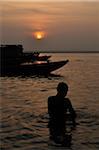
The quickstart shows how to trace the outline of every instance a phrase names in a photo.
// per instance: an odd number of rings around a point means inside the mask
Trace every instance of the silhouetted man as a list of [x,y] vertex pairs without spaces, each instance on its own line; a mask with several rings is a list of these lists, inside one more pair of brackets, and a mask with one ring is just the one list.
[[74,108],[73,108],[71,103],[69,99],[64,97],[67,95],[68,89],[68,85],[66,83],[62,82],[60,82],[57,87],[57,92],[56,96],[50,96],[48,99],[48,105],[49,121],[49,127],[50,135],[50,139],[55,140],[53,141],[57,143],[61,143],[63,144],[67,142],[67,145],[71,143],[69,143],[71,140],[71,136],[68,136],[67,138],[66,131],[66,120],[68,120],[68,119],[72,121],[73,126],[75,126],[75,122],[76,114]]

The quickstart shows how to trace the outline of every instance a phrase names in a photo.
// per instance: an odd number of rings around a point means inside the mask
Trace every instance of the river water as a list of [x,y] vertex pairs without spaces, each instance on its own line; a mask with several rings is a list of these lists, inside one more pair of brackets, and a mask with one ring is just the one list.
[[1,77],[0,82],[0,104],[1,102],[0,109],[1,119],[0,140],[1,150],[47,150],[66,149],[66,148],[53,146],[48,143],[50,143],[49,138],[49,131],[47,126],[48,122],[47,105],[47,100],[48,96],[56,94],[56,88],[58,83],[62,81],[66,82],[69,87],[69,91],[67,96],[69,97],[78,115],[77,120],[78,125],[77,125],[76,129],[72,131],[72,144],[70,148],[67,148],[69,150],[99,150],[99,54],[89,54],[57,53],[53,53],[51,59],[51,60],[55,61],[60,60],[69,59],[69,63],[64,66],[58,70],[53,72],[55,75],[47,77],[40,76],[22,77],[21,76],[17,77]]

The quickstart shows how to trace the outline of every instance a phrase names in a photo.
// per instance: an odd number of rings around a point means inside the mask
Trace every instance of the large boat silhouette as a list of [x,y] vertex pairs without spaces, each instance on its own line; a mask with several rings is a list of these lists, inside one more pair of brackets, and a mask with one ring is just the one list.
[[21,45],[1,45],[0,48],[0,52],[1,60],[0,64],[1,68],[0,73],[1,76],[10,75],[25,75],[42,74],[47,75],[51,73],[51,72],[56,70],[60,68],[65,65],[68,61],[69,60],[65,60],[54,62],[53,62],[48,59],[52,56],[46,55],[40,56],[39,53],[33,53],[23,52],[23,46]]

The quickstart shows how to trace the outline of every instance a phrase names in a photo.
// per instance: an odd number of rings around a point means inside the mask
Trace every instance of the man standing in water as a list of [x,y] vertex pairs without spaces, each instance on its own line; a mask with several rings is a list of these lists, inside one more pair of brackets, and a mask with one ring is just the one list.
[[74,126],[76,125],[75,121],[76,115],[74,108],[73,108],[71,103],[69,99],[64,97],[67,95],[68,89],[68,85],[66,83],[62,82],[60,82],[57,87],[57,92],[56,96],[50,96],[48,99],[48,105],[49,121],[49,127],[50,135],[50,139],[54,141],[56,143],[65,145],[64,144],[64,143],[68,145],[69,145],[71,140],[71,136],[67,136],[66,133],[66,120],[68,120],[68,119],[72,121],[72,125]]

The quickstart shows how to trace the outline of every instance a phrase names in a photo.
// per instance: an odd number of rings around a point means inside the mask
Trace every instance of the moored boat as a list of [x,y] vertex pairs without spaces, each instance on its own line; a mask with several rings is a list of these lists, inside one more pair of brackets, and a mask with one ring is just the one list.
[[38,61],[49,61],[49,58],[52,56],[48,55],[42,55],[44,56],[39,56],[35,59]]
[[22,62],[29,62],[42,61],[49,61],[49,58],[52,56],[50,55],[40,55],[40,53],[36,52],[24,52],[22,56]]
[[35,55],[37,58],[35,59],[32,59],[32,55],[33,57],[34,58],[34,54],[33,56],[32,53],[25,53],[24,54],[22,45],[1,45],[0,50],[1,59],[0,64],[0,76],[11,75],[24,75],[41,74],[50,74],[51,72],[56,70],[60,68],[65,65],[68,61],[69,60],[62,61],[52,62],[48,60],[51,56],[44,55],[40,56],[39,57],[39,53],[38,56]]
[[64,61],[50,62],[48,62],[44,63],[46,62],[42,62],[38,63],[40,62],[34,63],[32,63],[28,64],[30,63],[25,64],[21,64],[19,67],[18,73],[19,72],[22,74],[49,74],[54,71],[60,68],[66,64],[67,62],[68,64],[68,60],[64,60]]

